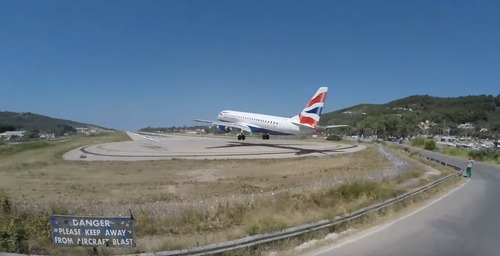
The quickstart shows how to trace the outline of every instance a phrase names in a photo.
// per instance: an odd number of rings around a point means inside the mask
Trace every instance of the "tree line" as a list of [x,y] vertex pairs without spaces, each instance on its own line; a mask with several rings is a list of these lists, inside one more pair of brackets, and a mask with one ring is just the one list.
[[[57,136],[61,136],[65,134],[69,134],[76,133],[77,131],[74,127],[69,125],[64,124],[62,125],[57,125],[56,128],[48,129],[44,131],[48,133],[53,133]],[[13,131],[24,130],[23,127],[17,126],[10,124],[0,124],[0,133],[3,133],[9,131]],[[41,131],[39,130],[41,129],[33,128],[35,129],[28,130],[29,137],[37,137]]]
[[424,134],[429,136],[440,135],[461,136],[465,135],[482,138],[491,138],[498,137],[500,130],[500,123],[493,123],[484,127],[475,125],[459,127],[458,123],[444,120],[440,123],[435,122],[431,119],[419,118],[415,113],[406,113],[404,114],[389,114],[369,115],[360,121],[354,121],[346,124],[350,126],[340,128],[341,133],[348,135],[362,135],[369,136],[373,135],[403,137],[415,136],[419,134]]
[[[416,95],[397,100],[384,104],[363,104],[333,112],[325,113],[320,121],[321,124],[346,124],[350,126],[342,130],[343,133],[352,134],[376,135],[405,137],[417,134],[435,135],[439,134],[452,135],[472,135],[476,137],[496,137],[500,131],[500,94],[496,96],[490,95],[481,95],[445,98],[426,95]],[[459,126],[466,123],[470,123],[469,130]],[[422,122],[428,122],[428,129],[422,129]]]

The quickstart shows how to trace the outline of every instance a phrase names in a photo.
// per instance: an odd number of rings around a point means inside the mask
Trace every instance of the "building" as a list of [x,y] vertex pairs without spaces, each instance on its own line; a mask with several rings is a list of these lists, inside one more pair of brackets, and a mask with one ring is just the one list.
[[80,134],[89,135],[90,131],[89,132],[89,128],[75,128],[78,134]]
[[79,133],[88,133],[89,132],[89,128],[75,128],[78,134]]
[[6,131],[8,132],[0,133],[0,138],[7,140],[10,140],[12,136],[13,137],[17,137],[22,138],[28,134],[28,132],[26,131]]

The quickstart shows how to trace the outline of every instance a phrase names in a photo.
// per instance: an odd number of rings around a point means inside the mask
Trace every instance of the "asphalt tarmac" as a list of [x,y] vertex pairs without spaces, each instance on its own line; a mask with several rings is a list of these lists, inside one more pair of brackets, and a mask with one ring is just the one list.
[[160,136],[144,135],[128,132],[133,141],[120,142],[92,145],[79,148],[66,153],[63,157],[67,160],[100,161],[125,161],[171,159],[253,159],[286,158],[314,156],[326,156],[357,152],[367,147],[360,145],[343,144],[332,142],[325,142],[282,140],[251,140],[239,141],[235,138],[212,138],[181,136]]
[[[472,172],[472,177],[463,185],[447,195],[416,211],[385,224],[375,227],[339,241],[333,245],[305,254],[311,256],[423,256],[488,256],[499,255],[500,231],[500,166],[476,162]],[[420,151],[425,155],[459,166],[466,166],[465,160],[426,151]]]

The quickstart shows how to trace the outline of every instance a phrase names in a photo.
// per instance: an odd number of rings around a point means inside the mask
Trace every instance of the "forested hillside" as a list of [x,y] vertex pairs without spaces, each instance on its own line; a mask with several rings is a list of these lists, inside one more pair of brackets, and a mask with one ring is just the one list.
[[47,116],[40,115],[27,112],[28,113],[21,113],[5,111],[0,111],[0,126],[5,128],[9,128],[8,130],[16,129],[21,130],[31,131],[36,130],[45,132],[61,130],[61,127],[65,127],[70,126],[74,128],[86,128],[104,130],[112,130],[105,128],[99,126],[61,119],[52,118]]
[[[428,120],[430,124],[430,128],[424,132],[431,134],[441,134],[448,131],[452,135],[457,135],[462,133],[475,134],[481,133],[485,136],[490,136],[500,132],[500,94],[496,96],[490,95],[483,95],[448,98],[435,97],[427,95],[416,95],[401,99],[396,100],[385,104],[362,104],[332,112],[323,114],[320,120],[320,124],[324,125],[329,124],[347,124],[351,127],[345,130],[350,133],[379,134],[405,136],[416,133],[423,132],[419,124]],[[458,126],[469,122],[473,128],[465,126],[458,128]]]

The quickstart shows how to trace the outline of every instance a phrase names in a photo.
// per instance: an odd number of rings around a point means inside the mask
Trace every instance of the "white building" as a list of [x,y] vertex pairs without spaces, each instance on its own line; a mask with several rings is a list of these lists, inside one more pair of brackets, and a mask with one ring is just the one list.
[[27,135],[27,131],[6,131],[8,132],[0,133],[0,138],[7,140],[11,140],[9,139],[14,136],[15,137],[19,137],[21,138]]

